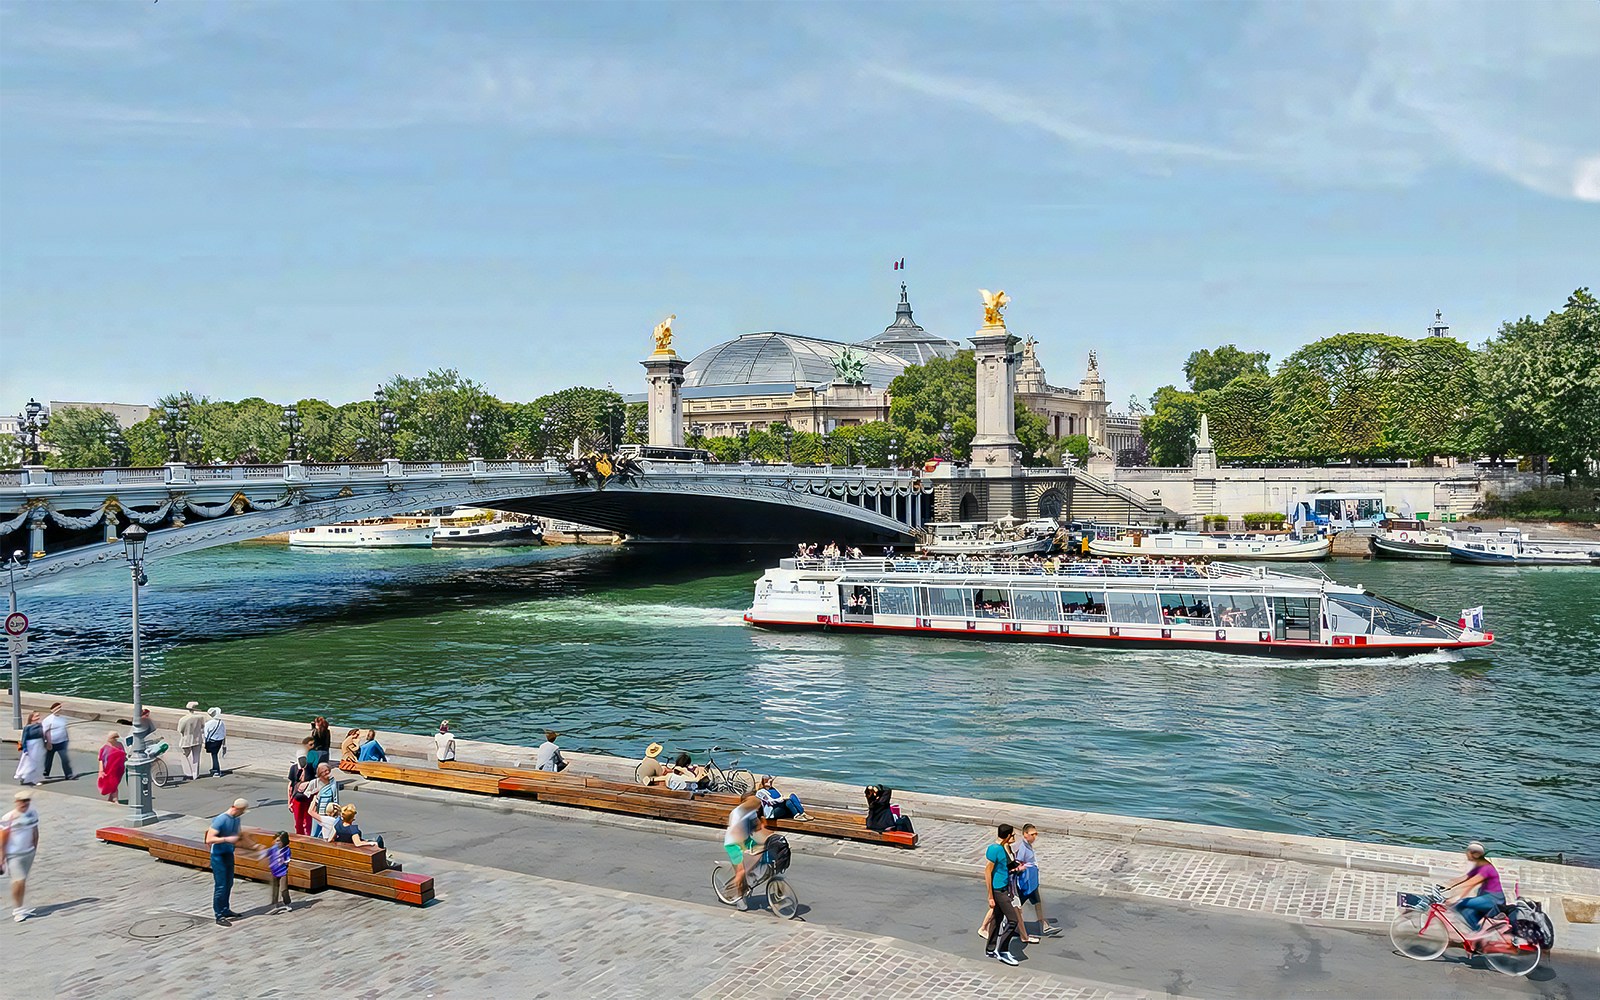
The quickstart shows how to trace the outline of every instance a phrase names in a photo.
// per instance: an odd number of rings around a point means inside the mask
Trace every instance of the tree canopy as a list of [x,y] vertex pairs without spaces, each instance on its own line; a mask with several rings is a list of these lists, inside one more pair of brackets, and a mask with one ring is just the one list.
[[1247,374],[1267,375],[1270,356],[1267,352],[1244,351],[1232,344],[1225,344],[1212,350],[1202,349],[1191,353],[1182,367],[1192,392],[1203,392],[1222,388],[1235,379]]

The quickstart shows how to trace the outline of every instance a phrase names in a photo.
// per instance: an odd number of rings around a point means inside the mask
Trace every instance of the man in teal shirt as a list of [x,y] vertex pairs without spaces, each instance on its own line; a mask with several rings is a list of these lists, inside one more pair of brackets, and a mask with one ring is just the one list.
[[211,855],[210,860],[214,881],[213,907],[216,924],[225,927],[232,926],[229,919],[240,916],[230,908],[230,899],[235,867],[235,847],[240,838],[241,817],[249,807],[249,802],[241,798],[235,800],[231,807],[214,818],[205,835],[205,843],[210,846]]

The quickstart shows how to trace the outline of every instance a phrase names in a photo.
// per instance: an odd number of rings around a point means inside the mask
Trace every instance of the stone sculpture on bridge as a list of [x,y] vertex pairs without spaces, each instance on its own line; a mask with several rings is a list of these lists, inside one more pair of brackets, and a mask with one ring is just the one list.
[[1009,298],[1004,291],[991,292],[986,289],[979,289],[984,303],[984,315],[985,325],[989,327],[1005,327],[1003,311],[1009,303]]

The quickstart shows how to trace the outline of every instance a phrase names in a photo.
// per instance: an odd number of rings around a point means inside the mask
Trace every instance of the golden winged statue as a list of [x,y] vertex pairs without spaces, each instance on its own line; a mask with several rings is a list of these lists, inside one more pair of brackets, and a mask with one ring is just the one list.
[[674,353],[671,346],[672,338],[672,323],[676,318],[675,314],[671,314],[664,320],[655,326],[653,336],[656,347],[654,354],[670,354]]
[[984,318],[986,326],[996,326],[1003,327],[1005,323],[1002,312],[1009,303],[1009,298],[1004,291],[991,292],[985,289],[979,289],[984,303]]

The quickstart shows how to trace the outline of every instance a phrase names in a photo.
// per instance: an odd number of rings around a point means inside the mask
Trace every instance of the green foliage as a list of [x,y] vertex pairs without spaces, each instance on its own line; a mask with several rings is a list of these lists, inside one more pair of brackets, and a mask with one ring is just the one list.
[[1230,519],[1228,515],[1222,514],[1206,515],[1202,518],[1203,530],[1209,531],[1226,529]]
[[1476,512],[1476,516],[1520,520],[1557,521],[1587,523],[1600,523],[1600,489],[1590,488],[1535,488],[1505,497],[1489,494]]
[[1158,389],[1151,397],[1151,413],[1143,420],[1142,431],[1149,450],[1150,461],[1157,466],[1180,466],[1188,464],[1193,455],[1194,437],[1198,430],[1202,401],[1200,394],[1181,391],[1171,384]]
[[1279,452],[1272,430],[1274,387],[1273,378],[1258,372],[1247,372],[1218,389],[1203,393],[1203,406],[1209,417],[1209,427],[1219,460],[1224,462],[1253,463],[1263,462]]
[[1247,529],[1257,529],[1266,528],[1279,529],[1283,528],[1287,520],[1286,514],[1271,512],[1252,512],[1244,514],[1242,519]]
[[1231,343],[1209,350],[1199,350],[1190,354],[1183,367],[1191,391],[1198,393],[1223,388],[1237,378],[1247,375],[1267,376],[1270,356],[1267,352],[1244,352]]
[[115,457],[106,441],[107,434],[119,427],[116,417],[102,409],[58,408],[50,416],[50,421],[41,438],[55,449],[55,453],[45,452],[42,457],[47,465],[64,468],[93,468],[114,464]]
[[1325,338],[1294,352],[1284,363],[1277,376],[1273,437],[1285,444],[1284,453],[1289,457],[1319,460],[1341,457],[1368,459],[1396,457],[1399,450],[1392,431],[1397,405],[1395,389],[1411,341],[1383,334],[1349,333]]
[[1549,456],[1558,471],[1585,471],[1600,461],[1600,306],[1587,288],[1580,288],[1570,296],[1562,313],[1551,312],[1542,322],[1528,317],[1503,325],[1498,335],[1487,343],[1481,376],[1487,422],[1485,435],[1491,454],[1518,453]]
[[581,450],[602,447],[608,442],[611,428],[619,428],[625,419],[621,395],[615,391],[585,387],[572,387],[539,397],[533,403],[541,424],[545,416],[552,418],[552,427],[548,435],[550,452],[558,458],[568,455],[576,438]]
[[[972,350],[962,350],[949,359],[935,357],[922,365],[909,365],[889,386],[891,400],[889,422],[899,428],[917,431],[936,442],[942,452],[941,436],[945,422],[951,424],[954,458],[971,458],[971,441],[976,432],[976,368]],[[1043,421],[1039,420],[1038,432],[1043,436]]]

